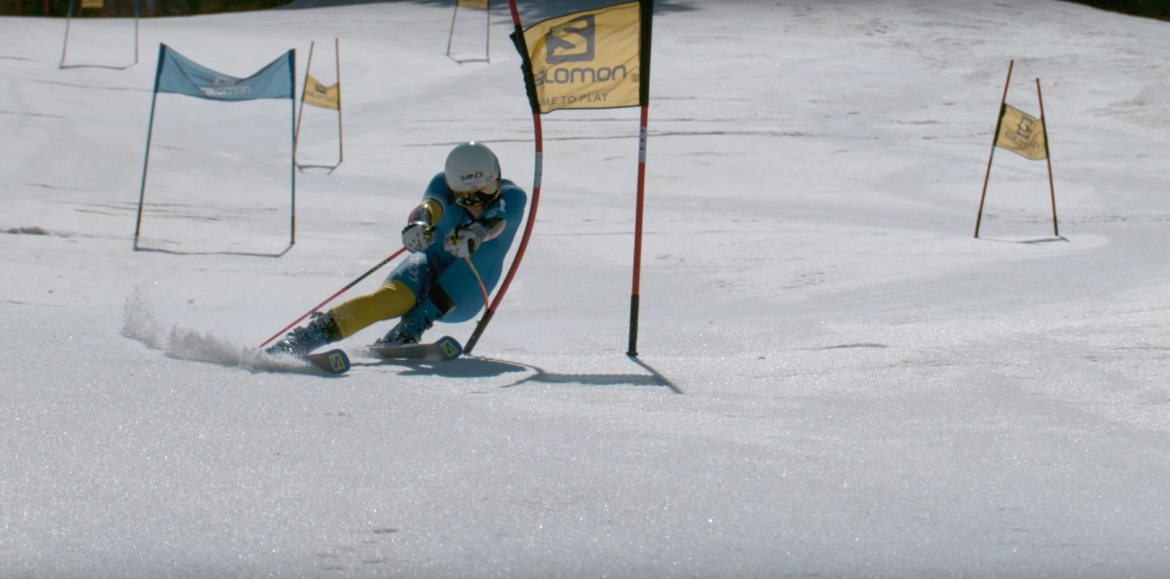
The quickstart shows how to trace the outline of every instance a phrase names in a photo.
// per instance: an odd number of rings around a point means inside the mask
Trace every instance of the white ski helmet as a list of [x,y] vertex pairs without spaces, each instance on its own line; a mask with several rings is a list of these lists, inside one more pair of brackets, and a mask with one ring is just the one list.
[[500,178],[500,170],[498,160],[495,154],[486,146],[477,142],[468,142],[456,146],[449,154],[446,160],[444,173],[447,184],[452,191],[457,193],[478,191]]

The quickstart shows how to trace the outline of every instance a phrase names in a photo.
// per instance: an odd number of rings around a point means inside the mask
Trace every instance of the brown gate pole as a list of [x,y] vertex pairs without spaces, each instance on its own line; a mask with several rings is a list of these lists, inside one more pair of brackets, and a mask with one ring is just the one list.
[[990,155],[980,202],[975,230],[974,237],[978,238],[984,204],[994,153],[1000,130],[1006,102],[1006,96],[1010,83],[1010,79],[1014,62],[1014,58],[1009,64],[1009,69],[1002,98],[1001,99],[1001,105],[998,113],[991,151]]
[[1041,125],[1044,133],[1045,145],[1045,155],[1050,183],[1050,191],[1053,216],[1054,236],[1059,237],[1053,178],[1048,140],[1047,127],[1044,112],[1039,77],[1036,81],[1041,118]]

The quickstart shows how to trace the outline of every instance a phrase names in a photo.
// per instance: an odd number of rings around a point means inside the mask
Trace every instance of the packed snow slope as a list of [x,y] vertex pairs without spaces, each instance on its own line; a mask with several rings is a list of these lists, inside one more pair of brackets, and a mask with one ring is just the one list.
[[[344,342],[356,365],[345,377],[329,378],[260,356],[259,343],[399,249],[404,219],[454,143],[481,139],[498,151],[506,175],[530,191],[535,171],[533,129],[505,2],[490,12],[490,62],[484,61],[483,13],[460,10],[451,58],[445,55],[453,3],[397,1],[345,5],[306,1],[280,10],[140,21],[137,64],[131,20],[74,19],[62,68],[63,19],[0,18],[0,347],[0,578],[305,577],[1162,577],[1170,567],[1170,259],[1170,25],[1051,0],[659,1],[655,17],[638,357],[628,357],[639,110],[560,111],[544,116],[543,195],[522,267],[472,356],[447,364],[383,364],[361,351],[391,324],[378,324]],[[344,161],[336,170],[290,168],[293,107],[286,100],[226,104],[152,92],[160,42],[212,70],[243,77],[296,48],[298,88],[313,41],[312,75],[328,85],[337,80],[333,38],[340,40]],[[1015,61],[1007,102],[1038,117],[1037,77],[1043,93],[1055,186],[1050,190],[1046,164],[995,151],[978,239],[973,236],[1004,82]],[[298,160],[330,165],[339,159],[336,113],[305,109]],[[521,2],[526,23],[602,3]],[[139,251],[132,250],[152,107],[154,118]],[[429,335],[468,338],[474,322],[436,327]],[[290,180],[296,174],[296,238],[290,242]],[[347,296],[375,289],[392,264],[357,285]]]

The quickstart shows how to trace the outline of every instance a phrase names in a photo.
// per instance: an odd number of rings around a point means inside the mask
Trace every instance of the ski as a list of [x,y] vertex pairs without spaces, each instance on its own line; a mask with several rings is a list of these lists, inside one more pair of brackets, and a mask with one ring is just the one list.
[[350,361],[346,353],[340,349],[335,349],[317,353],[312,353],[304,355],[304,359],[327,372],[334,374],[342,374],[350,369]]
[[433,361],[447,361],[457,359],[463,352],[462,345],[454,338],[447,336],[432,343],[419,344],[400,346],[385,346],[374,344],[369,346],[370,353],[385,359],[407,359]]

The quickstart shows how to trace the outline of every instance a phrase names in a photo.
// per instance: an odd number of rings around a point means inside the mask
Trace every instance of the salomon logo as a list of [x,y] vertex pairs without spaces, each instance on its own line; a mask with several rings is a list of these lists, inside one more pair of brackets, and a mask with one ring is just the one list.
[[447,357],[452,358],[460,354],[460,350],[450,339],[439,341],[438,345]]
[[1023,139],[1029,142],[1032,138],[1032,133],[1036,119],[1026,117],[1022,117],[1016,128],[1015,132]]
[[220,76],[216,76],[213,80],[213,86],[209,87],[203,86],[199,87],[204,94],[210,97],[219,97],[237,94],[246,94],[250,93],[252,87],[249,85],[237,85],[237,80],[232,78]]
[[593,67],[552,67],[558,64],[578,62],[591,62],[595,60],[595,47],[596,29],[595,16],[591,14],[581,16],[559,25],[551,27],[545,35],[546,56],[545,60],[549,67],[535,72],[534,84],[539,87],[545,85],[556,85],[591,84],[601,82],[617,82],[626,80],[628,73],[625,65]]
[[593,60],[595,51],[595,40],[596,26],[593,14],[581,16],[562,24],[550,28],[546,35],[546,61],[549,65],[569,62],[584,62]]
[[344,356],[338,352],[330,352],[328,358],[331,370],[338,372],[344,370],[349,366]]

